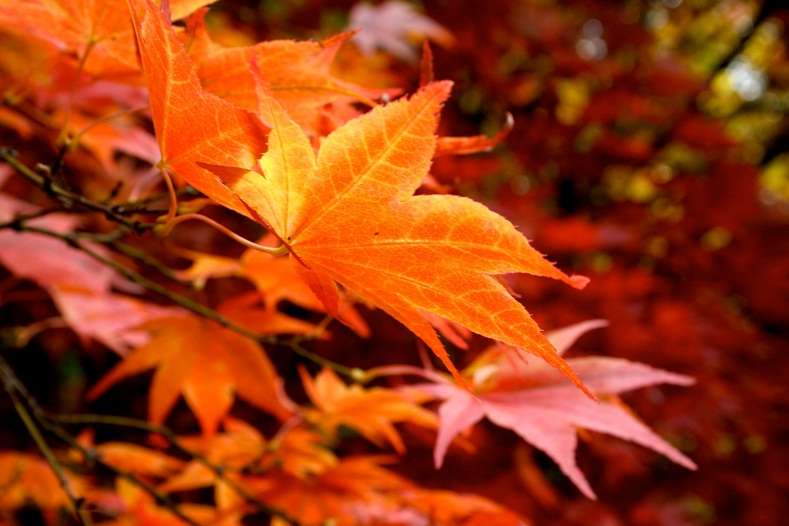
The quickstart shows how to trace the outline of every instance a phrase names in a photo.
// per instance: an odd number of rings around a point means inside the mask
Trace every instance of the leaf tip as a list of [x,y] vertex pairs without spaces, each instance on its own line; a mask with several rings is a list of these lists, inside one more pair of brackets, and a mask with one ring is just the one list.
[[565,375],[568,379],[590,399],[596,402],[600,402],[598,398],[584,383],[568,363],[557,354],[557,360],[551,360],[548,362],[558,368],[561,373]]
[[573,287],[580,290],[586,287],[590,281],[588,277],[581,275],[573,274],[575,275],[570,276],[569,280],[569,284]]
[[433,57],[428,39],[423,42],[422,57],[420,64],[420,87],[426,86],[432,82],[434,78]]
[[448,98],[452,89],[454,83],[449,80],[441,80],[439,81],[433,81],[423,86],[422,85],[417,93],[416,91],[415,97],[423,94],[429,97],[434,97],[439,99],[438,103],[441,104]]

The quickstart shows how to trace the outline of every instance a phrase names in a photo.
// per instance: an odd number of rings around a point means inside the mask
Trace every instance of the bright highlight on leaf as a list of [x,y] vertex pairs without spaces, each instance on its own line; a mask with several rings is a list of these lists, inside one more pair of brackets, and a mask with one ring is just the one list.
[[536,252],[510,222],[470,199],[453,196],[412,196],[428,171],[435,146],[435,129],[441,105],[449,93],[449,82],[432,83],[411,97],[380,107],[336,130],[323,141],[315,157],[306,136],[273,99],[261,93],[262,116],[271,126],[268,152],[260,159],[261,172],[249,172],[235,181],[227,181],[236,194],[264,220],[290,249],[292,254],[324,287],[316,292],[321,298],[331,294],[333,280],[393,316],[424,340],[451,371],[457,372],[424,314],[440,316],[480,334],[539,355],[573,377],[526,311],[493,276],[513,272],[525,272],[558,279],[581,288],[586,278],[566,276]]
[[[528,313],[494,277],[499,274],[522,272],[559,279],[580,289],[587,279],[563,274],[534,250],[510,222],[470,199],[453,196],[413,196],[428,171],[435,151],[438,114],[451,89],[451,82],[438,82],[427,85],[408,99],[401,99],[348,122],[324,139],[316,156],[307,135],[263,85],[257,87],[259,117],[271,127],[266,153],[260,158],[258,169],[244,172],[248,156],[257,146],[249,124],[251,116],[204,92],[171,28],[148,0],[131,0],[138,43],[151,93],[154,118],[164,154],[173,169],[216,201],[240,211],[239,201],[272,230],[304,268],[313,289],[331,314],[336,314],[337,292],[335,282],[396,318],[424,341],[457,378],[461,379],[425,314],[440,316],[477,333],[540,356],[581,385],[566,363],[557,354]],[[182,120],[205,114],[208,119],[197,140],[184,141]],[[195,164],[214,170],[216,179],[209,179]],[[183,146],[189,155],[171,154]]]

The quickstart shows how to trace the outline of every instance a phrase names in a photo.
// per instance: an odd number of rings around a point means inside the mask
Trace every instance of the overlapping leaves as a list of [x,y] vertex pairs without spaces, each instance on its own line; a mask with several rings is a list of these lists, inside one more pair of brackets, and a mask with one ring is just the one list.
[[537,354],[577,380],[525,310],[493,276],[519,271],[559,279],[581,288],[587,280],[563,274],[534,250],[512,224],[475,201],[455,196],[412,196],[426,175],[435,149],[438,114],[451,89],[448,81],[430,84],[408,99],[402,99],[374,110],[340,127],[323,140],[317,155],[307,135],[260,82],[257,87],[259,117],[271,128],[265,153],[256,164],[250,157],[260,147],[255,117],[204,91],[186,53],[160,11],[149,0],[130,0],[139,49],[151,96],[154,123],[167,165],[210,197],[263,222],[285,244],[315,292],[331,313],[337,312],[337,283],[398,319],[425,342],[454,374],[456,370],[424,313],[440,316],[478,333]]

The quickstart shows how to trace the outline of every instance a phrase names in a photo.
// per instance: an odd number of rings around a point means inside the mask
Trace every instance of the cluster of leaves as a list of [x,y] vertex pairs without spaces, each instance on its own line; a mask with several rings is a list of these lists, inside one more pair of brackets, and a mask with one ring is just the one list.
[[[510,499],[541,523],[562,524],[773,524],[782,521],[786,477],[773,467],[783,458],[780,418],[784,405],[780,379],[787,369],[783,355],[787,257],[780,238],[786,223],[786,92],[786,12],[778,2],[685,2],[632,4],[629,11],[605,2],[496,4],[471,20],[446,13],[438,19],[458,37],[451,53],[436,52],[441,75],[470,80],[457,88],[456,126],[472,121],[486,125],[505,109],[515,114],[515,128],[500,156],[472,161],[439,160],[433,173],[441,184],[462,181],[529,232],[538,246],[593,278],[582,294],[571,295],[553,286],[519,278],[514,285],[525,301],[539,305],[540,323],[553,327],[587,317],[605,317],[612,322],[591,350],[684,372],[705,387],[665,397],[650,391],[626,399],[699,462],[700,472],[657,475],[643,484],[645,456],[626,446],[593,439],[583,443],[596,453],[584,471],[600,473],[593,486],[601,496],[598,502],[581,501],[560,492],[539,492],[530,474],[531,503]],[[488,472],[505,487],[522,479],[503,466]],[[485,31],[507,11],[509,22]]]
[[[350,32],[313,40],[247,40],[243,29],[218,24],[234,2],[219,2],[220,16],[205,18],[212,0],[0,0],[0,67],[4,104],[0,110],[4,146],[0,168],[0,262],[4,268],[2,380],[11,405],[39,451],[15,444],[0,454],[0,522],[25,523],[31,503],[44,520],[102,524],[350,524],[389,525],[521,524],[538,514],[522,505],[527,492],[546,510],[557,508],[558,493],[544,478],[555,466],[588,498],[596,495],[575,460],[579,435],[606,459],[629,451],[592,437],[585,429],[628,439],[692,470],[694,462],[643,424],[617,395],[656,384],[690,385],[692,378],[624,359],[599,356],[564,359],[561,354],[588,330],[605,327],[595,311],[611,319],[606,352],[699,373],[664,347],[679,342],[681,352],[699,354],[705,347],[695,333],[664,341],[694,314],[699,284],[651,301],[662,280],[639,267],[612,272],[609,250],[652,256],[651,267],[669,263],[667,243],[687,257],[700,249],[681,244],[711,220],[717,223],[702,238],[717,244],[742,217],[677,215],[677,197],[708,189],[674,173],[712,162],[723,179],[742,147],[706,117],[688,114],[688,100],[706,86],[699,73],[661,59],[627,70],[610,41],[612,59],[599,56],[601,28],[584,24],[579,41],[560,37],[578,21],[577,13],[526,1],[508,17],[489,5],[490,22],[446,21],[452,32],[400,1],[350,10]],[[425,37],[450,50],[438,56],[441,78],[469,79],[471,67],[480,84],[460,83],[460,111],[508,122],[496,136],[437,136],[440,113],[453,84],[433,79],[432,51],[425,45],[418,68],[416,42]],[[73,376],[54,392],[54,410],[43,409],[17,376],[46,385],[24,370],[38,352]],[[565,274],[536,251],[514,224],[533,231],[539,245],[599,276],[580,296],[522,276],[548,277],[582,290],[588,278]],[[558,181],[553,209],[567,213],[588,205],[591,215],[554,220],[522,196],[534,177]],[[457,477],[459,460],[496,466],[504,459],[505,475]],[[497,157],[464,155],[487,151],[503,141],[512,125],[503,109],[518,111],[509,149]],[[549,326],[565,328],[544,334],[520,301],[538,305]],[[647,89],[639,95],[605,87],[631,77]],[[543,52],[557,61],[555,68],[537,68],[527,58]],[[618,478],[638,462],[618,460],[605,469]],[[740,106],[714,104],[714,89],[705,100],[720,112],[736,112]],[[497,27],[492,50],[476,31]],[[701,156],[698,143],[730,154]],[[151,370],[154,375],[142,385],[127,379]],[[664,222],[690,221],[665,236]],[[651,318],[632,314],[646,298]],[[74,413],[92,404],[107,415]],[[442,128],[462,128],[458,112]],[[483,420],[515,434],[497,436]],[[436,472],[420,452],[432,449],[435,468]],[[284,13],[259,12],[283,23]],[[669,47],[657,34],[648,45]],[[460,187],[479,200],[453,195]],[[509,219],[480,203],[486,198]],[[472,183],[494,171],[484,187]],[[618,27],[610,12],[604,27]],[[657,342],[643,340],[657,330]]]

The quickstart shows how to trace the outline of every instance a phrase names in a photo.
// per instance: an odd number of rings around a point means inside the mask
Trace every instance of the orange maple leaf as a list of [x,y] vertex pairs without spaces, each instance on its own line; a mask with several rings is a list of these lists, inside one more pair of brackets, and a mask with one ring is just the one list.
[[[69,504],[69,499],[51,468],[44,459],[33,455],[11,451],[1,451],[0,459],[0,511],[14,510],[32,502],[43,509],[66,508]],[[84,493],[81,480],[70,474],[65,475],[78,495]]]
[[[256,171],[245,160],[233,161],[227,151],[206,153],[202,166],[212,167],[216,175],[212,190],[190,164],[182,175],[219,202],[237,209],[239,200],[248,208],[244,212],[267,224],[299,263],[308,282],[331,314],[336,314],[339,295],[335,283],[389,313],[425,341],[457,379],[462,379],[424,313],[440,316],[474,332],[537,354],[581,384],[523,307],[494,276],[522,272],[559,279],[579,288],[584,286],[587,278],[565,275],[539,254],[510,222],[471,199],[455,196],[413,195],[428,172],[436,146],[437,115],[451,88],[449,81],[429,84],[409,99],[401,99],[346,123],[323,140],[317,156],[306,133],[259,84],[259,116],[272,128],[268,138],[268,150],[260,159]],[[215,116],[205,124],[209,127],[221,119],[236,143],[248,134],[232,126],[231,118],[216,113],[227,103],[204,93],[191,70],[184,50],[162,15],[148,0],[129,0],[153,101],[160,105],[174,105],[182,114],[185,97],[192,112]],[[162,125],[160,112],[153,112],[160,140],[196,133],[172,123],[170,129]]]
[[543,258],[510,222],[469,198],[443,195],[412,196],[428,171],[436,142],[437,114],[451,87],[448,81],[430,84],[411,97],[378,108],[336,130],[323,141],[317,157],[304,133],[273,98],[261,93],[261,116],[272,125],[268,150],[258,161],[264,175],[251,171],[229,183],[236,194],[269,225],[311,277],[313,288],[326,305],[336,304],[336,282],[392,315],[425,341],[455,375],[456,370],[423,312],[439,316],[477,333],[539,355],[571,377],[576,378],[527,312],[492,275],[523,272],[559,279],[579,288],[585,286],[586,278],[567,276]]
[[140,59],[149,89],[150,108],[162,157],[161,169],[173,172],[219,203],[245,215],[251,215],[246,206],[214,174],[199,166],[197,162],[246,167],[252,167],[260,153],[264,150],[266,128],[254,115],[217,96],[203,90],[192,63],[182,43],[159,8],[149,0],[127,0],[140,53]]
[[[179,517],[173,514],[172,509],[159,505],[154,497],[134,482],[121,478],[116,478],[114,491],[108,495],[101,495],[90,499],[98,509],[109,509],[115,517],[108,521],[102,521],[102,526],[127,526],[134,525],[157,526],[182,526],[187,523]],[[179,511],[195,524],[210,524],[216,526],[235,526],[235,522],[225,522],[225,517],[212,506],[201,504],[183,503],[178,506]]]
[[207,90],[250,111],[255,111],[257,107],[256,85],[254,75],[250,68],[251,60],[256,63],[264,80],[274,96],[300,125],[313,132],[318,128],[324,108],[330,104],[361,102],[369,106],[375,105],[372,99],[379,97],[384,91],[364,88],[336,77],[331,70],[336,53],[345,42],[354,35],[350,32],[343,33],[322,41],[303,41],[281,40],[268,41],[245,47],[224,47],[212,41],[205,28],[204,19],[205,9],[194,14],[188,21],[194,38],[189,46],[189,53],[194,59],[201,83]]
[[393,424],[400,422],[410,422],[421,426],[435,428],[437,421],[434,414],[417,405],[422,401],[419,397],[404,396],[403,392],[380,387],[365,389],[359,385],[345,385],[332,370],[325,369],[318,374],[314,380],[309,377],[304,370],[300,369],[304,388],[317,409],[305,410],[304,416],[330,435],[334,435],[342,424],[354,429],[371,441],[380,445],[384,440],[389,442],[398,453],[402,453],[406,450],[403,441]]
[[149,419],[155,423],[161,423],[181,393],[196,416],[204,433],[210,435],[230,409],[235,393],[254,405],[283,419],[291,415],[290,404],[281,388],[281,382],[263,350],[253,342],[212,322],[188,315],[183,315],[150,322],[144,326],[152,333],[149,341],[133,351],[91,390],[88,397],[95,398],[121,379],[156,367],[149,397]]
[[[213,486],[215,503],[219,511],[226,511],[228,515],[236,515],[239,521],[244,509],[244,497],[238,492],[239,487],[247,488],[248,482],[258,477],[260,473],[276,472],[287,478],[293,477],[297,480],[310,478],[334,467],[339,462],[331,451],[322,446],[319,435],[301,427],[292,427],[280,433],[275,439],[268,443],[258,431],[244,422],[228,418],[223,421],[224,432],[211,437],[187,437],[180,440],[192,450],[200,452],[215,465],[222,465],[225,479],[219,477],[202,462],[195,460],[188,463],[181,472],[167,480],[159,489],[168,492],[184,491]],[[233,483],[229,484],[227,478],[232,479]]]
[[[310,310],[324,312],[325,308],[304,280],[298,270],[299,264],[290,258],[273,258],[257,250],[249,249],[239,258],[231,258],[194,251],[180,250],[181,255],[192,260],[191,267],[177,272],[178,278],[190,281],[199,288],[203,287],[208,279],[236,276],[245,277],[255,285],[265,304],[264,309],[242,310],[255,304],[251,295],[237,298],[224,306],[233,312],[225,310],[224,314],[241,324],[253,330],[270,333],[284,332],[295,333],[308,333],[307,325],[296,320],[292,321],[302,326],[270,325],[277,321],[286,322],[285,318],[278,314],[277,307],[283,301],[288,301]],[[363,338],[369,335],[369,329],[364,320],[351,303],[342,299],[338,306],[339,319]],[[260,243],[271,244],[274,236],[266,236]],[[261,326],[259,322],[265,322],[266,326]]]
[[310,478],[296,478],[284,472],[273,472],[260,479],[249,481],[249,486],[263,501],[286,510],[302,524],[309,525],[332,523],[341,526],[367,525],[428,524],[439,526],[452,526],[462,524],[493,524],[505,526],[516,526],[523,523],[518,517],[492,502],[477,496],[423,489],[381,465],[390,459],[385,457],[356,456],[348,457]]
[[[139,73],[139,68],[135,53],[133,37],[123,0],[3,0],[0,4],[0,26],[25,35],[30,35],[48,42],[62,51],[76,56],[84,61],[83,67],[86,72],[98,75],[129,75]],[[184,18],[197,9],[211,3],[216,0],[170,0],[170,9],[174,19]]]

